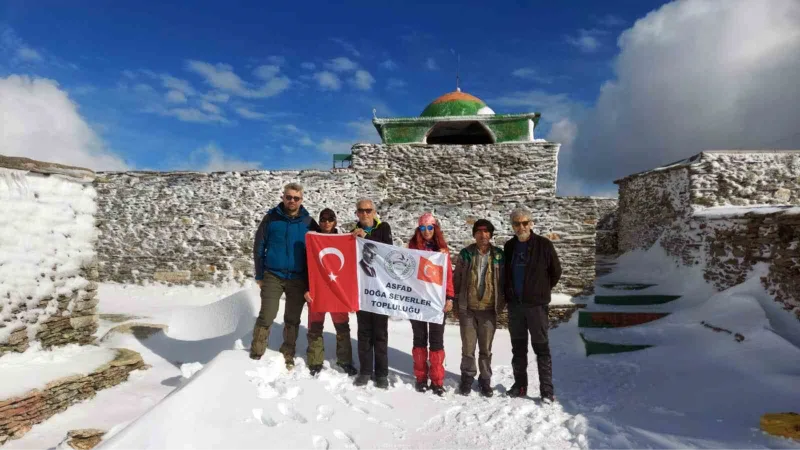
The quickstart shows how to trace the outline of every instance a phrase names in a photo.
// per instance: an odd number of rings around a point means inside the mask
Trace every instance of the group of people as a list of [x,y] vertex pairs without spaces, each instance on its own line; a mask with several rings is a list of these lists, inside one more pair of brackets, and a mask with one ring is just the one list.
[[[552,289],[561,278],[561,267],[556,250],[549,240],[532,232],[532,213],[522,208],[513,210],[510,217],[514,235],[502,248],[492,245],[494,225],[486,219],[478,219],[471,228],[475,242],[458,252],[454,270],[448,265],[445,312],[456,310],[462,339],[459,394],[469,395],[477,375],[480,395],[492,397],[492,345],[499,315],[506,308],[511,341],[514,382],[506,394],[513,397],[527,396],[528,339],[536,356],[541,399],[551,401],[555,399],[552,378],[552,362],[548,338],[548,312]],[[271,326],[277,314],[281,295],[286,294],[282,345],[280,349],[288,369],[293,368],[297,340],[303,306],[314,301],[308,291],[308,272],[306,267],[305,236],[306,232],[338,233],[336,212],[327,208],[320,211],[318,223],[303,206],[303,186],[290,182],[284,188],[281,203],[268,211],[259,225],[254,240],[255,278],[260,288],[261,309],[254,328],[249,357],[260,360],[266,350]],[[353,364],[348,313],[331,313],[336,332],[337,366],[355,378],[354,385],[363,387],[372,379],[377,388],[388,388],[388,316],[365,311],[356,311],[359,370]],[[429,390],[440,396],[444,394],[444,338],[445,318],[441,324],[410,320],[413,332],[412,356],[416,391],[423,392]],[[364,239],[393,245],[392,231],[389,224],[378,219],[373,201],[367,198],[356,201],[357,226],[350,233]],[[431,213],[425,213],[418,219],[418,225],[408,244],[408,248],[451,253],[439,223]],[[313,376],[323,368],[324,352],[322,333],[325,313],[310,311],[308,317],[307,365]],[[477,365],[475,355],[476,343],[478,347]]]

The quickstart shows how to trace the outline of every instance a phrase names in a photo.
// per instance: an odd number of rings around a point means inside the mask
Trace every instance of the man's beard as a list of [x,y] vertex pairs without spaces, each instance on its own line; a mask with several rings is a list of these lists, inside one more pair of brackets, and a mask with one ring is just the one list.
[[524,240],[530,237],[531,231],[527,231],[525,232],[521,232],[517,234],[518,239],[523,240]]

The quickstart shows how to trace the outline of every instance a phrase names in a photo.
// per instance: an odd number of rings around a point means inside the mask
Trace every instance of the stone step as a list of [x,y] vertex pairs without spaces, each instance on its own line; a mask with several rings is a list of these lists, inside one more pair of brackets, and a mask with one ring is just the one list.
[[651,287],[656,286],[656,284],[639,283],[621,282],[610,282],[608,283],[600,284],[600,288],[601,287],[608,289],[617,290],[623,290],[627,291],[631,290],[636,291],[645,289]]
[[680,295],[596,295],[594,299],[594,304],[611,305],[653,305],[664,304],[675,300],[681,297]]
[[618,328],[638,325],[660,319],[670,314],[663,312],[623,312],[601,311],[579,311],[578,326],[582,328]]
[[641,350],[652,347],[652,345],[622,344],[609,343],[589,340],[584,337],[583,333],[579,334],[585,346],[586,356],[590,356],[594,354],[608,354],[623,353]]

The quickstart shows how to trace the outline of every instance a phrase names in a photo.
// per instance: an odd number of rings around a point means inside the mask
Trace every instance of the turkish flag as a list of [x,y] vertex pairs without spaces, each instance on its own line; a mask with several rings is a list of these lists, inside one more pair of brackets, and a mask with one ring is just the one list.
[[417,278],[422,281],[433,283],[441,286],[443,283],[443,266],[437,265],[432,262],[428,259],[424,257],[420,257],[420,262],[418,268]]
[[356,237],[350,234],[328,234],[309,232],[306,236],[306,250],[309,279],[309,293],[313,300],[308,309],[314,312],[350,312],[359,310],[359,303],[358,282],[356,268]]

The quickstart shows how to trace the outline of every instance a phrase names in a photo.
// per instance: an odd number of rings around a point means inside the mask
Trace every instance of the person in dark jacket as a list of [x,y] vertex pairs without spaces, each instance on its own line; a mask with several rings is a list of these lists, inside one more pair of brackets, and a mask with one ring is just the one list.
[[305,302],[304,295],[308,290],[308,278],[305,248],[305,236],[308,231],[320,231],[319,226],[302,205],[303,197],[303,187],[297,183],[289,183],[284,188],[282,202],[267,212],[257,230],[254,241],[255,278],[260,288],[261,308],[255,324],[250,352],[250,358],[259,360],[267,348],[270,329],[279,308],[279,301],[282,294],[286,293],[283,336],[284,340],[280,350],[284,356],[287,368],[293,368],[296,343],[302,311]]
[[[412,328],[413,338],[412,354],[413,358],[413,369],[416,380],[415,389],[419,392],[424,392],[430,388],[437,396],[443,396],[445,392],[443,384],[445,374],[444,363],[445,356],[443,335],[446,317],[443,317],[442,323],[438,324],[415,320],[410,320]],[[447,269],[446,301],[444,309],[445,313],[452,310],[454,293],[452,266],[449,260],[449,250],[440,226],[438,222],[431,213],[425,213],[418,219],[418,226],[408,244],[408,248],[412,249],[441,252],[448,254]],[[428,366],[428,352],[430,344],[430,373]],[[429,376],[431,382],[429,388],[428,383]]]
[[[311,376],[315,375],[322,370],[324,359],[324,342],[322,334],[326,312],[312,312],[311,307],[313,300],[307,292],[305,296],[310,306],[308,316],[308,337],[307,362]],[[336,332],[336,345],[337,365],[343,369],[350,376],[356,375],[359,371],[352,365],[352,349],[350,338],[349,316],[347,312],[330,313]],[[336,214],[333,210],[326,208],[319,213],[319,223],[322,233],[338,234]]]
[[[457,258],[454,276],[456,299],[456,310],[458,317],[462,344],[460,395],[469,395],[476,375],[480,369],[479,384],[481,395],[490,398],[493,394],[491,383],[492,346],[497,326],[497,317],[505,308],[504,281],[504,253],[502,249],[491,244],[494,231],[493,223],[485,219],[479,219],[474,224],[472,229],[475,242],[461,250]],[[476,368],[475,350],[476,342],[479,349],[478,363]]]
[[512,348],[512,367],[515,380],[507,395],[514,397],[526,396],[528,383],[527,373],[528,333],[537,361],[541,399],[553,402],[555,398],[552,377],[552,362],[548,338],[549,321],[548,316],[551,292],[560,279],[562,271],[557,253],[551,241],[532,232],[533,223],[531,214],[527,209],[517,208],[511,214],[511,221],[515,236],[504,245],[505,265],[505,293],[508,306],[509,326]]
[[[389,388],[388,379],[388,316],[361,310],[357,312],[358,332],[358,351],[360,371],[353,384],[357,386],[365,386],[374,374],[376,387],[384,389]],[[392,245],[391,228],[387,222],[383,222],[376,218],[376,212],[374,202],[369,199],[359,199],[356,204],[357,208],[356,213],[358,220],[356,227],[352,232],[355,236],[374,241]]]

